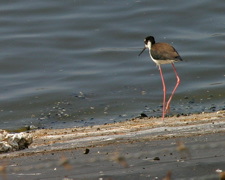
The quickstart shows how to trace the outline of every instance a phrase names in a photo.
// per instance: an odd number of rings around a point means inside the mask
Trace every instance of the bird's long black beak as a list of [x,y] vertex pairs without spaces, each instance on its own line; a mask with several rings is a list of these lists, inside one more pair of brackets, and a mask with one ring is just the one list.
[[139,56],[145,51],[146,47],[145,46],[141,52],[140,52],[138,56]]

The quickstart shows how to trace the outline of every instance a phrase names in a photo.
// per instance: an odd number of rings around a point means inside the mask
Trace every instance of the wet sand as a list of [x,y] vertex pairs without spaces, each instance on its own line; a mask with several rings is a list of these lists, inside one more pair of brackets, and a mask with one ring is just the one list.
[[191,178],[198,179],[205,178],[218,179],[220,171],[225,171],[225,111],[219,111],[219,112],[167,118],[163,121],[158,118],[136,118],[125,122],[81,128],[51,129],[36,130],[30,132],[34,138],[34,142],[25,150],[2,154],[0,155],[1,163],[0,169],[2,174],[2,178],[15,179],[62,179],[66,177],[70,179],[161,179],[170,171],[172,175],[172,179],[187,179]]

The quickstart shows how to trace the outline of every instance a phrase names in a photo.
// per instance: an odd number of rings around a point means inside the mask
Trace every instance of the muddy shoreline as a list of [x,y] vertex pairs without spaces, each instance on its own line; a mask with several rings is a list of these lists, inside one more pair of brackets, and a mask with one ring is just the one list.
[[70,180],[79,179],[128,179],[163,179],[169,171],[172,175],[173,179],[218,179],[225,170],[224,165],[225,158],[224,154],[225,142],[225,111],[219,111],[219,112],[167,118],[163,121],[158,118],[137,118],[124,122],[102,125],[85,127],[61,129],[48,129],[36,130],[29,132],[33,137],[33,142],[28,149],[7,153],[0,154],[1,163],[0,168],[1,177],[8,180],[13,179],[64,179],[69,178]]
[[28,147],[30,148],[24,150],[10,153],[0,154],[0,159],[30,155],[34,155],[37,153],[42,153],[58,151],[68,150],[76,148],[82,148],[100,146],[105,146],[116,143],[118,144],[126,142],[127,143],[131,143],[145,141],[171,139],[169,138],[187,137],[200,135],[220,133],[225,132],[225,111],[220,111],[213,113],[208,113],[196,114],[188,116],[172,117],[166,118],[163,122],[161,118],[136,118],[123,122],[111,124],[91,126],[86,127],[59,129],[49,129],[35,130],[30,132],[33,137],[33,143]]

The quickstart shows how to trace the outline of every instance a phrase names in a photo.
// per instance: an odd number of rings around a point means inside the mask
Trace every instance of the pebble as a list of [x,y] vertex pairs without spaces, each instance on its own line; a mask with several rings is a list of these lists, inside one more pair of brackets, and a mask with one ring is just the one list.
[[83,153],[86,154],[87,154],[91,151],[87,148],[86,148]]
[[141,118],[148,117],[145,113],[142,113],[140,114]]
[[154,159],[152,160],[157,161],[161,159],[158,157],[154,157]]

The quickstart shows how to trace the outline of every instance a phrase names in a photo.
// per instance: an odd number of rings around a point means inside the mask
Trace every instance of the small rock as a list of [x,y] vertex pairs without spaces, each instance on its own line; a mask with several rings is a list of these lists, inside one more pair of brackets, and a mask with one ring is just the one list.
[[0,152],[4,152],[20,150],[23,149],[28,148],[29,145],[33,142],[33,138],[31,134],[23,132],[19,133],[8,133],[8,132],[4,130],[0,130]]
[[159,157],[156,157],[152,160],[157,161],[161,160],[160,159]]
[[87,148],[86,148],[83,153],[86,154],[87,154],[91,151]]
[[148,117],[145,113],[142,113],[140,114],[141,118]]

